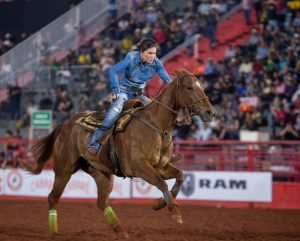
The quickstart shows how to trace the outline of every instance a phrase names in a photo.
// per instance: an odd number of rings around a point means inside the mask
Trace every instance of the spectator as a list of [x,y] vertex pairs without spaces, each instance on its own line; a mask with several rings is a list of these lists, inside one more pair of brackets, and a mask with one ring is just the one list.
[[231,44],[228,44],[225,50],[224,57],[225,62],[226,60],[226,64],[228,60],[232,58],[236,57],[236,51],[235,47]]
[[58,93],[56,102],[54,106],[54,113],[53,113],[59,124],[60,123],[61,123],[68,119],[71,115],[71,111],[73,110],[73,102],[69,96],[69,95],[67,91],[68,90],[60,89]]
[[17,127],[20,128],[26,127],[29,126],[30,122],[30,119],[33,112],[38,110],[38,106],[35,101],[34,99],[30,99],[27,105],[26,112],[22,115],[20,119],[16,124]]
[[256,52],[256,56],[262,59],[266,58],[267,57],[269,53],[269,49],[265,41],[261,41],[259,44]]
[[20,117],[20,108],[22,91],[19,85],[17,79],[14,84],[14,85],[9,88],[9,99],[11,115],[11,119],[14,120],[18,120]]
[[251,0],[242,0],[242,3],[244,14],[246,24],[249,25],[251,24],[251,8],[252,8],[251,4]]
[[4,38],[3,44],[6,50],[8,50],[14,47],[14,45],[15,45],[13,41],[13,37],[10,33],[6,33],[5,36],[5,40]]
[[206,62],[204,70],[204,74],[205,74],[208,80],[212,80],[215,79],[215,78],[218,73],[217,66],[213,58],[212,59],[211,57],[207,59]]
[[287,122],[283,129],[279,132],[279,135],[278,135],[280,139],[285,140],[299,140],[299,131],[298,133],[294,126],[291,122]]
[[256,23],[260,23],[261,22],[261,18],[262,14],[263,5],[261,0],[253,0],[254,7],[255,11],[256,19]]
[[69,65],[67,61],[66,61],[60,66],[60,70],[58,70],[56,74],[57,76],[57,81],[58,85],[57,86],[62,88],[67,89],[68,86],[70,81],[71,81],[71,71],[69,69]]
[[244,79],[248,79],[252,73],[253,71],[253,64],[248,58],[244,58],[241,65],[240,64],[239,72],[240,76]]
[[278,26],[277,19],[277,8],[275,3],[274,0],[269,0],[266,4],[267,17],[268,23],[268,28],[271,34],[272,33],[275,31],[277,31]]
[[208,122],[203,122],[203,125],[201,126],[196,126],[197,128],[193,133],[193,139],[196,140],[201,140],[205,141],[212,140],[212,129]]
[[0,167],[3,168],[7,167],[9,165],[13,165],[13,163],[14,151],[18,149],[18,145],[15,143],[10,142],[14,139],[13,132],[10,130],[6,130],[5,134],[4,135],[4,139],[8,142],[5,142],[3,146],[3,150],[0,153],[0,160],[2,160],[1,166]]
[[108,11],[109,9],[110,17],[111,21],[115,21],[117,18],[117,11],[116,0],[109,0]]
[[208,14],[205,14],[205,20],[207,24],[206,31],[205,29],[206,36],[210,41],[210,48],[215,48],[216,44],[218,41],[216,35],[217,28],[219,19],[218,17],[218,13],[215,9],[211,9]]
[[202,0],[198,7],[197,11],[202,14],[205,14],[209,12],[211,8],[211,5],[208,0]]

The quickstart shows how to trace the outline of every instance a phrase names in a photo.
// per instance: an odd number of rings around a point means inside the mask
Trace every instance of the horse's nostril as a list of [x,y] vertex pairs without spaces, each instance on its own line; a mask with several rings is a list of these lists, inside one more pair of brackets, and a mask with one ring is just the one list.
[[209,116],[214,117],[215,116],[215,112],[211,111],[206,111],[206,112]]

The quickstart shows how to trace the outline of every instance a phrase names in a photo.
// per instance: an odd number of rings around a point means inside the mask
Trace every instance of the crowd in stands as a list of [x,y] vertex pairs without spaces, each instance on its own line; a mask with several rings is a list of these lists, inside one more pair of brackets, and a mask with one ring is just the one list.
[[[206,91],[212,103],[216,106],[218,114],[214,122],[210,124],[203,123],[194,117],[192,126],[181,126],[176,131],[176,139],[181,140],[191,139],[200,140],[210,140],[239,139],[240,130],[267,130],[271,139],[295,140],[300,138],[300,81],[299,77],[300,69],[299,53],[300,49],[300,17],[299,8],[293,6],[285,1],[264,1],[260,8],[261,1],[242,1],[245,14],[245,22],[254,26],[249,40],[244,46],[234,46],[228,44],[223,61],[217,62],[211,57],[204,61],[200,59],[194,69],[202,69],[195,72],[206,85]],[[161,46],[160,57],[166,54],[189,37],[199,32],[210,40],[210,49],[218,48],[218,37],[216,31],[220,16],[228,11],[240,1],[210,0],[188,0],[183,11],[166,12],[160,0],[134,0],[132,11],[118,19],[114,8],[112,12],[114,20],[108,28],[76,51],[71,52],[61,63],[54,63],[50,66],[56,69],[56,99],[48,101],[45,106],[52,106],[55,118],[60,122],[68,119],[73,112],[89,109],[96,110],[102,97],[111,91],[106,72],[114,63],[123,58],[125,53],[133,49],[140,39],[144,37],[154,38]],[[28,124],[28,118],[32,109],[41,108],[41,103],[37,104],[35,100],[30,100],[30,107],[21,115],[24,122]],[[79,104],[74,103],[70,82],[75,82],[77,87],[86,91],[79,91]],[[80,71],[80,77],[76,78],[78,72],[70,67],[75,65],[84,67]],[[256,19],[250,13],[256,10]],[[92,67],[84,69],[87,65]]]
[[[112,19],[115,19],[105,31],[95,37],[86,44],[80,47],[78,51],[71,52],[62,63],[71,66],[92,66],[92,68],[83,71],[88,78],[84,81],[85,87],[88,91],[89,99],[84,93],[81,99],[88,100],[83,102],[94,109],[98,108],[99,95],[110,93],[110,87],[106,72],[112,65],[124,57],[127,52],[135,49],[136,44],[143,38],[149,37],[154,39],[160,46],[160,50],[159,57],[163,56],[187,39],[197,33],[203,34],[209,38],[211,42],[211,47],[215,46],[217,39],[215,35],[217,22],[222,15],[228,11],[240,1],[228,1],[187,1],[186,7],[180,10],[176,9],[170,12],[165,10],[161,1],[147,0],[137,0],[132,2],[132,10],[125,15],[119,18],[115,18],[115,11],[112,12]],[[96,92],[95,99],[91,98],[90,94]],[[91,75],[99,77],[96,81]],[[111,5],[116,1],[111,0]]]
[[[300,6],[294,6],[284,1],[266,1],[263,5],[262,11],[257,12],[258,19],[245,19],[246,23],[258,21],[262,26],[260,31],[259,25],[253,25],[250,40],[244,45],[235,47],[228,44],[223,61],[216,63],[213,58],[208,58],[201,68],[197,67],[202,70],[198,75],[207,85],[206,91],[212,102],[216,106],[218,114],[214,122],[210,125],[202,123],[196,119],[190,129],[178,129],[177,139],[212,140],[238,139],[242,131],[266,131],[271,139],[290,140],[300,140],[300,10]],[[201,60],[196,64],[201,66]]]

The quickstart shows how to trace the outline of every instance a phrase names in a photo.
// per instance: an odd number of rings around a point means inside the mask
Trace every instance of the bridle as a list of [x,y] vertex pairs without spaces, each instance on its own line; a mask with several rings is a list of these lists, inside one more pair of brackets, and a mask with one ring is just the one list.
[[[176,90],[175,95],[176,93],[175,100],[175,106],[177,106],[178,100],[178,90],[182,88],[181,83],[180,85],[181,80],[185,78],[186,77],[191,76],[195,78],[197,77],[193,74],[186,74],[178,78],[176,85]],[[205,95],[196,100],[191,104],[187,107],[190,113],[196,110],[197,111],[201,111],[201,109],[196,108],[196,104],[201,101],[205,99],[210,99],[204,94]],[[155,98],[153,101],[159,104],[174,114],[172,115],[178,115],[178,111],[176,111],[171,108],[165,104],[159,101]]]
[[[164,138],[168,135],[168,131],[167,130],[163,130],[159,128],[153,124],[148,121],[148,120],[141,116],[136,114],[136,115],[133,116],[135,117],[141,122],[150,128],[156,131],[157,132]],[[180,82],[182,79],[188,76],[192,76],[192,77],[196,78],[195,75],[191,74],[186,74],[177,79],[175,95],[175,106],[177,106],[178,101],[178,97],[179,89],[182,89]],[[186,107],[190,113],[192,113],[196,110],[197,111],[201,111],[197,108],[195,108],[196,104],[204,99],[208,99],[208,97],[204,94],[205,95],[196,100],[191,104],[187,107]],[[165,104],[161,102],[156,99],[158,95],[157,95],[153,101],[162,106],[171,112],[172,112],[173,115],[178,115],[179,113],[175,110]]]

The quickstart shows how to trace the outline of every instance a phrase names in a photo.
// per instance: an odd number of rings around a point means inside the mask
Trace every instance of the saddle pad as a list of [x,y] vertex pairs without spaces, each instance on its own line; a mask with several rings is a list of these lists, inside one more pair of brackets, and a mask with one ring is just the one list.
[[[75,122],[80,125],[86,130],[90,132],[95,132],[95,130],[101,126],[102,122],[102,120],[100,120],[91,115],[87,115],[89,116],[84,116],[80,118]],[[122,114],[116,122],[115,127],[115,131],[113,132],[120,132],[124,131],[127,125],[132,118],[134,114],[143,108],[144,107],[140,107],[132,109],[131,109],[127,111],[122,113]]]
[[96,129],[101,126],[101,121],[100,121],[92,116],[88,115],[90,116],[84,116],[80,118],[75,122],[80,125],[86,130],[90,132],[95,132]]

